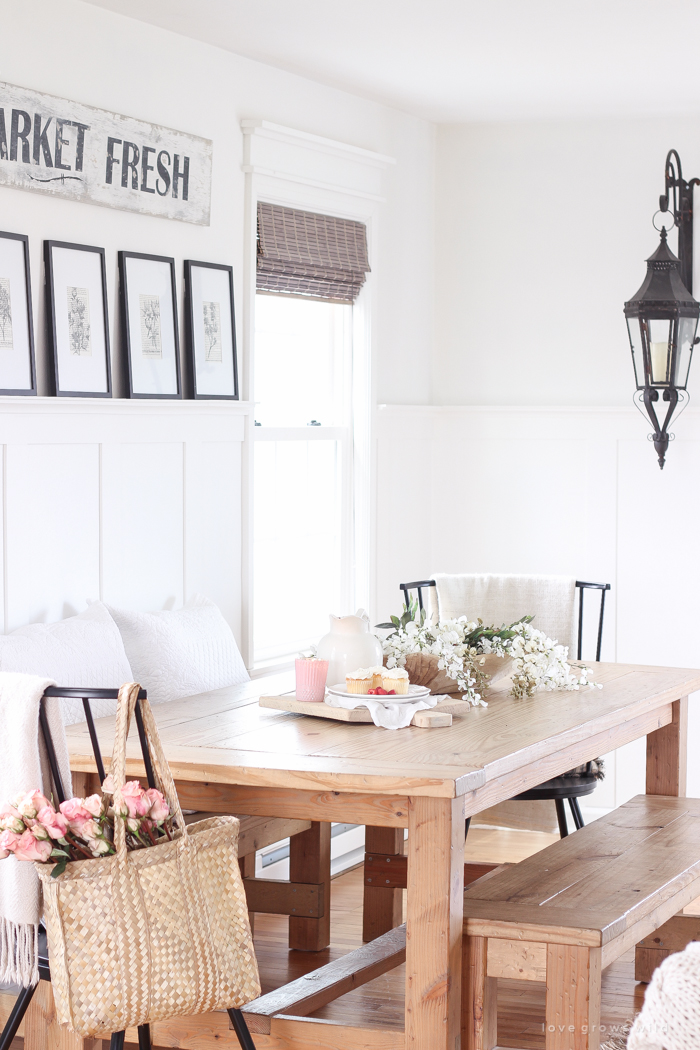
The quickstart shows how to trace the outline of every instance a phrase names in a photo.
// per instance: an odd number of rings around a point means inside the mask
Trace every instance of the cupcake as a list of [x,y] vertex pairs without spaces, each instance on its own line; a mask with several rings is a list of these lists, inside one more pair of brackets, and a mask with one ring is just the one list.
[[382,685],[382,676],[384,672],[385,668],[382,666],[376,666],[366,669],[373,672],[373,679],[371,688],[376,689]]
[[346,686],[348,694],[367,694],[373,686],[376,668],[360,668],[352,672],[346,674]]
[[393,690],[396,695],[404,695],[408,694],[409,688],[409,675],[403,668],[397,667],[390,669],[382,668],[382,687],[388,692]]

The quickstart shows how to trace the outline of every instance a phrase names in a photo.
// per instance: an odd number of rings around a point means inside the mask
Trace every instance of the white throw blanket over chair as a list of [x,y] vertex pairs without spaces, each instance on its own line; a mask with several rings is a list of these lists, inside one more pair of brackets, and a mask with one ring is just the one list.
[[575,653],[575,577],[553,575],[463,574],[432,573],[437,587],[428,591],[428,614],[433,616],[436,622],[466,616],[471,620],[481,619],[487,624],[500,626],[504,623],[509,624],[527,615],[534,615],[532,626]]

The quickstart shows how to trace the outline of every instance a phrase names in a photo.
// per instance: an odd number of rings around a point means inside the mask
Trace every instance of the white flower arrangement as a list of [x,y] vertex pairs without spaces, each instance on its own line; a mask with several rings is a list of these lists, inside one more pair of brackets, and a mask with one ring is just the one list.
[[512,658],[514,662],[512,695],[516,698],[531,696],[537,690],[578,690],[585,687],[603,688],[590,680],[590,668],[578,666],[575,672],[568,660],[568,648],[558,644],[531,625],[531,615],[502,628],[485,626],[481,620],[471,621],[465,616],[436,624],[426,621],[425,610],[419,615],[415,601],[400,617],[392,617],[392,622],[377,626],[394,630],[382,641],[387,667],[404,667],[408,654],[420,652],[438,657],[438,668],[456,681],[464,699],[474,706],[488,706],[482,696],[489,678],[479,669],[480,658],[489,654]]

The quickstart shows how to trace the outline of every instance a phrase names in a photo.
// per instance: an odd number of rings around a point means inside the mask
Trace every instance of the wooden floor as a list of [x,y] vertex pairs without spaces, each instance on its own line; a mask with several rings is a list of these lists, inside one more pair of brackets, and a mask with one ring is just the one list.
[[[258,914],[255,920],[255,945],[264,993],[360,946],[362,923],[362,868],[357,868],[335,878],[332,883],[331,906],[331,948],[319,953],[289,952],[287,945],[287,920],[283,917]],[[316,1012],[313,1016],[354,1024],[365,1022],[403,1029],[404,970],[402,966]],[[515,981],[499,981],[498,1034],[499,1046],[533,1050],[544,1048],[544,985]],[[641,1009],[645,987],[634,983],[634,954],[633,949],[604,972],[602,995],[602,1022],[607,1028],[605,1039],[616,1034]],[[471,829],[465,853],[466,859],[498,862],[518,861],[543,848],[558,837],[549,834],[493,829]],[[17,1039],[12,1050],[20,1050],[24,1041]]]

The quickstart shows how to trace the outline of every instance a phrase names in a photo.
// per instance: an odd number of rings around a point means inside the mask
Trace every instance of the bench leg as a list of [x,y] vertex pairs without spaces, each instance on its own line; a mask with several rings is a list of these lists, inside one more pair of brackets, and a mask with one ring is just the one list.
[[330,945],[330,860],[331,824],[326,822],[313,822],[310,829],[290,837],[290,882],[324,884],[324,914],[319,918],[303,918],[291,916],[289,920],[289,948],[304,951],[321,951]]
[[488,938],[463,935],[462,990],[462,1050],[492,1050],[497,1044],[497,978],[487,976],[487,964]]
[[[403,889],[378,887],[365,885],[363,903],[363,942],[371,941],[402,924],[403,898]],[[365,854],[403,855],[404,835],[403,828],[365,826]]]
[[684,950],[691,941],[700,940],[700,916],[679,913],[668,920],[636,945],[635,952],[635,981],[649,983],[655,969],[670,955]]
[[546,1050],[599,1050],[600,1040],[601,948],[588,948],[572,945],[548,944],[547,949],[547,962],[545,1044]]

